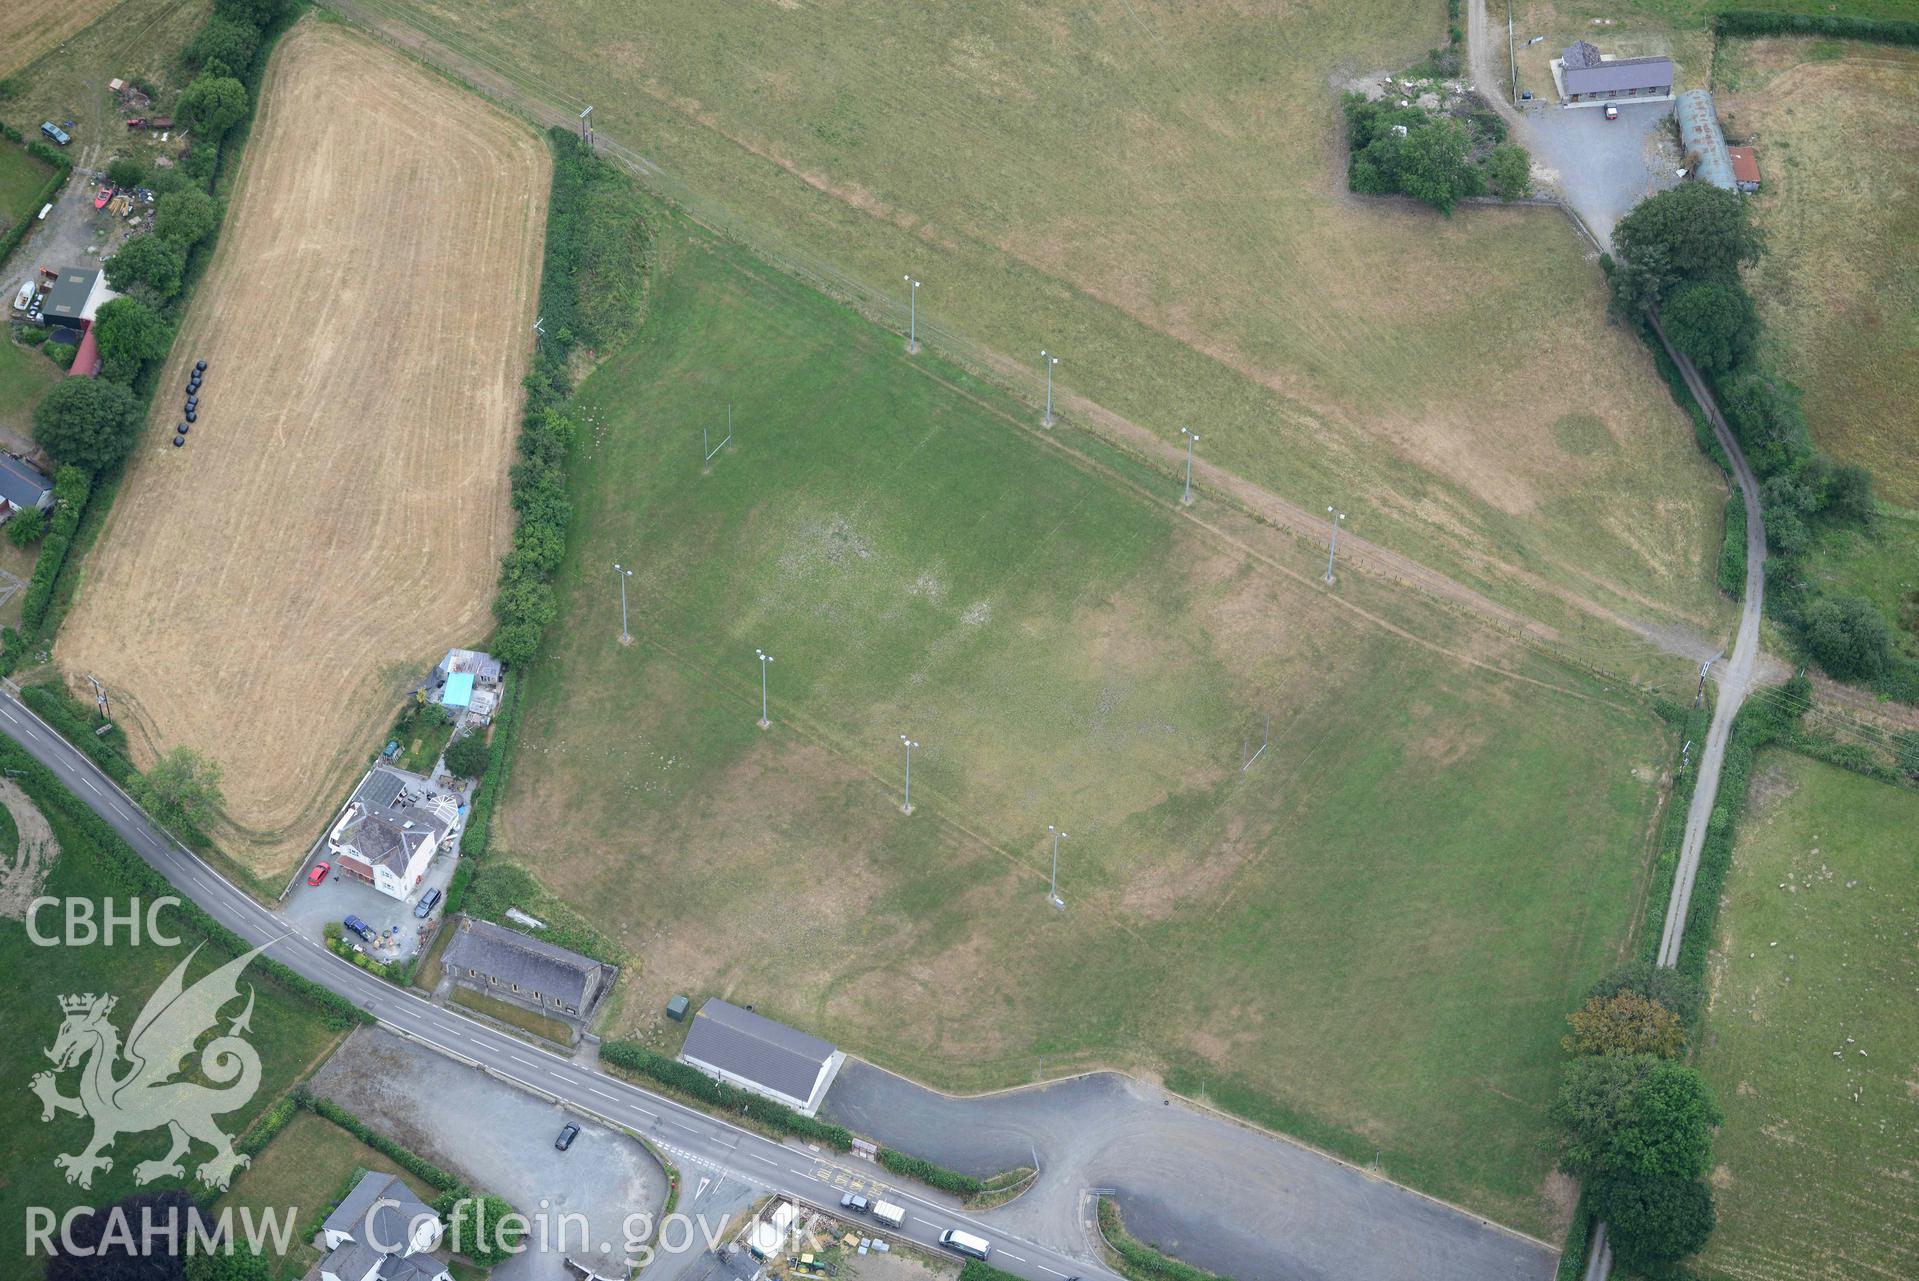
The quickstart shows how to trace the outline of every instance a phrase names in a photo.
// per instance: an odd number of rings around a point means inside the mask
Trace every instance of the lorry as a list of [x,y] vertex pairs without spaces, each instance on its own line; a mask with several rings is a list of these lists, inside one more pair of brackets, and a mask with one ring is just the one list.
[[902,1207],[883,1200],[876,1200],[871,1207],[871,1213],[874,1220],[896,1230],[902,1227],[906,1211]]

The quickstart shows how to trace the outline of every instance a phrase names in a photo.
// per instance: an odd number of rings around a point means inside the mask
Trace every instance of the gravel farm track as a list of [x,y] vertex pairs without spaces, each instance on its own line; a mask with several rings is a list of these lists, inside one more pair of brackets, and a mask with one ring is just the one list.
[[[137,449],[54,656],[71,682],[104,681],[142,764],[177,743],[207,752],[224,767],[227,809],[246,825],[219,831],[222,847],[259,876],[287,875],[380,737],[405,683],[448,646],[477,642],[488,628],[495,569],[511,535],[507,471],[530,346],[551,159],[533,131],[399,55],[339,25],[307,19],[275,51],[219,248],[183,323],[145,441]],[[195,359],[209,361],[198,421],[181,449],[171,443],[182,389]]]

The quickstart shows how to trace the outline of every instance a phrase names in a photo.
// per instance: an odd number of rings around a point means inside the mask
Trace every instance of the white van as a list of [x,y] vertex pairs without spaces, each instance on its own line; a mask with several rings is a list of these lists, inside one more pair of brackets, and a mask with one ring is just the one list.
[[902,1227],[905,1214],[904,1208],[882,1200],[873,1203],[871,1210],[874,1220],[895,1229]]
[[939,1243],[946,1248],[985,1261],[991,1253],[991,1245],[985,1239],[958,1229],[950,1229],[941,1233]]

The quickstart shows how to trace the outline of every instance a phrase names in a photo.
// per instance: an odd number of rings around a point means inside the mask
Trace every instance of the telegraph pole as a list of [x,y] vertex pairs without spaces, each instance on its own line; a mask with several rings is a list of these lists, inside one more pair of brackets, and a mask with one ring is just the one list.
[[1193,501],[1192,488],[1193,450],[1199,437],[1187,427],[1181,427],[1181,434],[1187,438],[1188,444],[1188,456],[1187,461],[1185,490],[1181,500],[1182,504],[1190,506]]
[[901,812],[909,815],[914,811],[910,799],[911,759],[913,750],[921,744],[902,734],[899,738],[905,749],[905,792]]
[[908,274],[903,276],[903,280],[909,284],[909,339],[906,350],[909,355],[917,353],[920,349],[916,334],[916,312],[917,292],[922,283]]
[[580,113],[580,123],[582,140],[591,151],[594,147],[594,135],[590,116],[594,108],[589,106]]
[[1345,514],[1328,505],[1327,510],[1331,519],[1331,535],[1327,568],[1323,578],[1325,584],[1332,585],[1335,581],[1334,569],[1339,528]]
[[762,715],[758,722],[760,728],[767,729],[770,725],[767,709],[767,670],[770,664],[774,661],[772,656],[761,650],[755,649],[762,669]]

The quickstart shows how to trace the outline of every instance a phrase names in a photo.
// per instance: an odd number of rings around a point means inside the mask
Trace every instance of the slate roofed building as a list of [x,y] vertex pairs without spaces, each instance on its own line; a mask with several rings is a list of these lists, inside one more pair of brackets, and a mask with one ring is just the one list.
[[457,803],[445,797],[397,810],[359,796],[351,801],[328,836],[328,852],[340,872],[367,882],[392,897],[405,900],[422,882],[427,867],[457,821]]
[[397,1175],[368,1171],[323,1222],[320,1237],[328,1252],[319,1265],[321,1281],[447,1281],[449,1271],[430,1252],[439,1245],[444,1229],[437,1216]]
[[769,1097],[809,1116],[815,1115],[845,1056],[830,1043],[716,998],[707,1000],[693,1021],[679,1056],[680,1060],[721,1080]]
[[1671,96],[1674,83],[1673,63],[1669,57],[1606,58],[1592,43],[1581,40],[1567,47],[1559,58],[1564,97],[1570,103],[1640,98],[1662,98]]
[[583,1019],[610,986],[616,969],[589,957],[498,924],[461,916],[442,957],[443,971],[457,982],[496,997],[550,1013],[554,1012]]
[[44,511],[51,510],[55,500],[52,480],[29,463],[12,455],[0,454],[0,524],[21,510],[34,509]]

